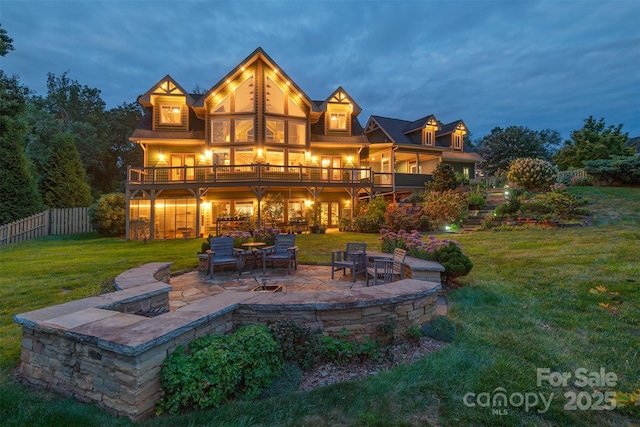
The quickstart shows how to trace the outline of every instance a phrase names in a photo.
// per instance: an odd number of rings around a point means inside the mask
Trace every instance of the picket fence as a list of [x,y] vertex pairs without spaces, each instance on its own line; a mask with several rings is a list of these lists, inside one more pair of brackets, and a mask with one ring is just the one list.
[[59,235],[83,233],[93,231],[88,214],[88,207],[80,207],[78,208],[71,208],[51,209],[22,219],[5,225],[0,226],[0,246],[11,244],[49,235]]

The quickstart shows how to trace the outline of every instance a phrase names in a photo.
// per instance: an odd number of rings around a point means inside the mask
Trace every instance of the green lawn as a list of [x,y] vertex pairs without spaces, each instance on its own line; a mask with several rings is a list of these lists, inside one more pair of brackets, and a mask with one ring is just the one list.
[[[570,190],[591,200],[587,207],[595,212],[594,227],[491,232],[455,236],[476,265],[469,276],[462,278],[463,287],[450,294],[450,318],[457,324],[458,336],[452,344],[414,364],[361,380],[254,402],[233,402],[216,410],[148,420],[140,425],[151,426],[205,425],[210,426],[407,426],[436,424],[450,426],[488,425],[521,426],[628,426],[640,424],[640,407],[600,411],[563,409],[568,400],[564,393],[582,393],[582,407],[600,391],[613,390],[631,391],[640,388],[640,312],[623,303],[620,315],[614,316],[596,306],[604,298],[589,293],[590,288],[603,285],[630,300],[640,303],[640,189],[583,187]],[[102,292],[117,274],[139,264],[154,261],[173,261],[173,272],[194,268],[201,241],[185,240],[143,243],[101,238],[92,235],[52,237],[0,248],[0,413],[4,426],[41,425],[45,426],[132,425],[129,421],[112,417],[94,407],[37,391],[13,382],[12,371],[19,361],[20,329],[12,321],[15,314]],[[378,250],[377,235],[342,234],[302,235],[298,238],[303,263],[327,264],[331,249],[343,247],[348,240],[366,241],[372,249]],[[536,368],[547,368],[552,372],[598,371],[602,368],[617,375],[616,387],[576,386],[572,378],[565,387],[538,386]],[[509,396],[554,395],[546,412],[541,404],[526,411],[525,406],[509,405],[505,415],[492,414],[491,407],[479,407],[478,395],[494,396],[500,387]],[[464,397],[476,406],[464,405]]]

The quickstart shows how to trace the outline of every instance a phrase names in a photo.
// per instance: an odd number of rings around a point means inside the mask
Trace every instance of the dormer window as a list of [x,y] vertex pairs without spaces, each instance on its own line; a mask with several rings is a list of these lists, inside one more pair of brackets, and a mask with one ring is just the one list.
[[334,130],[347,130],[347,113],[330,113],[329,129]]
[[182,111],[180,105],[160,105],[160,125],[182,125]]
[[458,134],[454,134],[453,137],[453,148],[456,149],[461,149],[462,147],[462,135]]
[[434,144],[434,132],[428,129],[424,131],[424,137],[423,141],[424,145],[429,146],[433,146]]

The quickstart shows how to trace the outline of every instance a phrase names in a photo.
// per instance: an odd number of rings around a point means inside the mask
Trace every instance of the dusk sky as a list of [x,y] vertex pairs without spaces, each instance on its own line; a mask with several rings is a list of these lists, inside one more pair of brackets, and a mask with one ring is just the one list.
[[59,75],[66,71],[82,85],[98,88],[109,109],[133,101],[169,73],[184,89],[209,89],[259,46],[314,100],[325,99],[341,85],[364,110],[358,118],[364,126],[371,114],[413,120],[431,114],[446,123],[462,118],[476,141],[497,126],[526,126],[534,130],[555,129],[566,139],[572,130],[581,128],[586,117],[605,118],[608,125],[621,123],[630,137],[640,136],[640,1],[259,1],[27,1],[0,0],[0,22],[13,40],[14,50],[0,60],[1,67],[6,73],[19,75],[20,82],[45,97],[47,72]]

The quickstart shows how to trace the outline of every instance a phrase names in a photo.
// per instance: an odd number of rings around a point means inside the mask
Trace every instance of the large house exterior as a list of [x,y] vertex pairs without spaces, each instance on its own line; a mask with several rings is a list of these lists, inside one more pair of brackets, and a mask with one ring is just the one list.
[[130,138],[144,150],[144,166],[129,168],[126,190],[127,235],[129,239],[166,239],[196,237],[219,233],[235,221],[245,219],[255,224],[263,224],[264,197],[279,194],[285,205],[279,223],[284,226],[302,220],[310,206],[318,206],[321,225],[337,228],[340,217],[352,218],[357,203],[379,195],[396,201],[422,188],[439,162],[450,162],[456,171],[471,178],[481,157],[464,146],[464,136],[469,132],[462,120],[443,125],[432,115],[413,121],[371,116],[364,129],[357,118],[362,109],[343,88],[339,87],[323,100],[313,100],[259,47],[204,94],[190,94],[170,76],[165,76],[137,99],[145,109],[145,115]]

